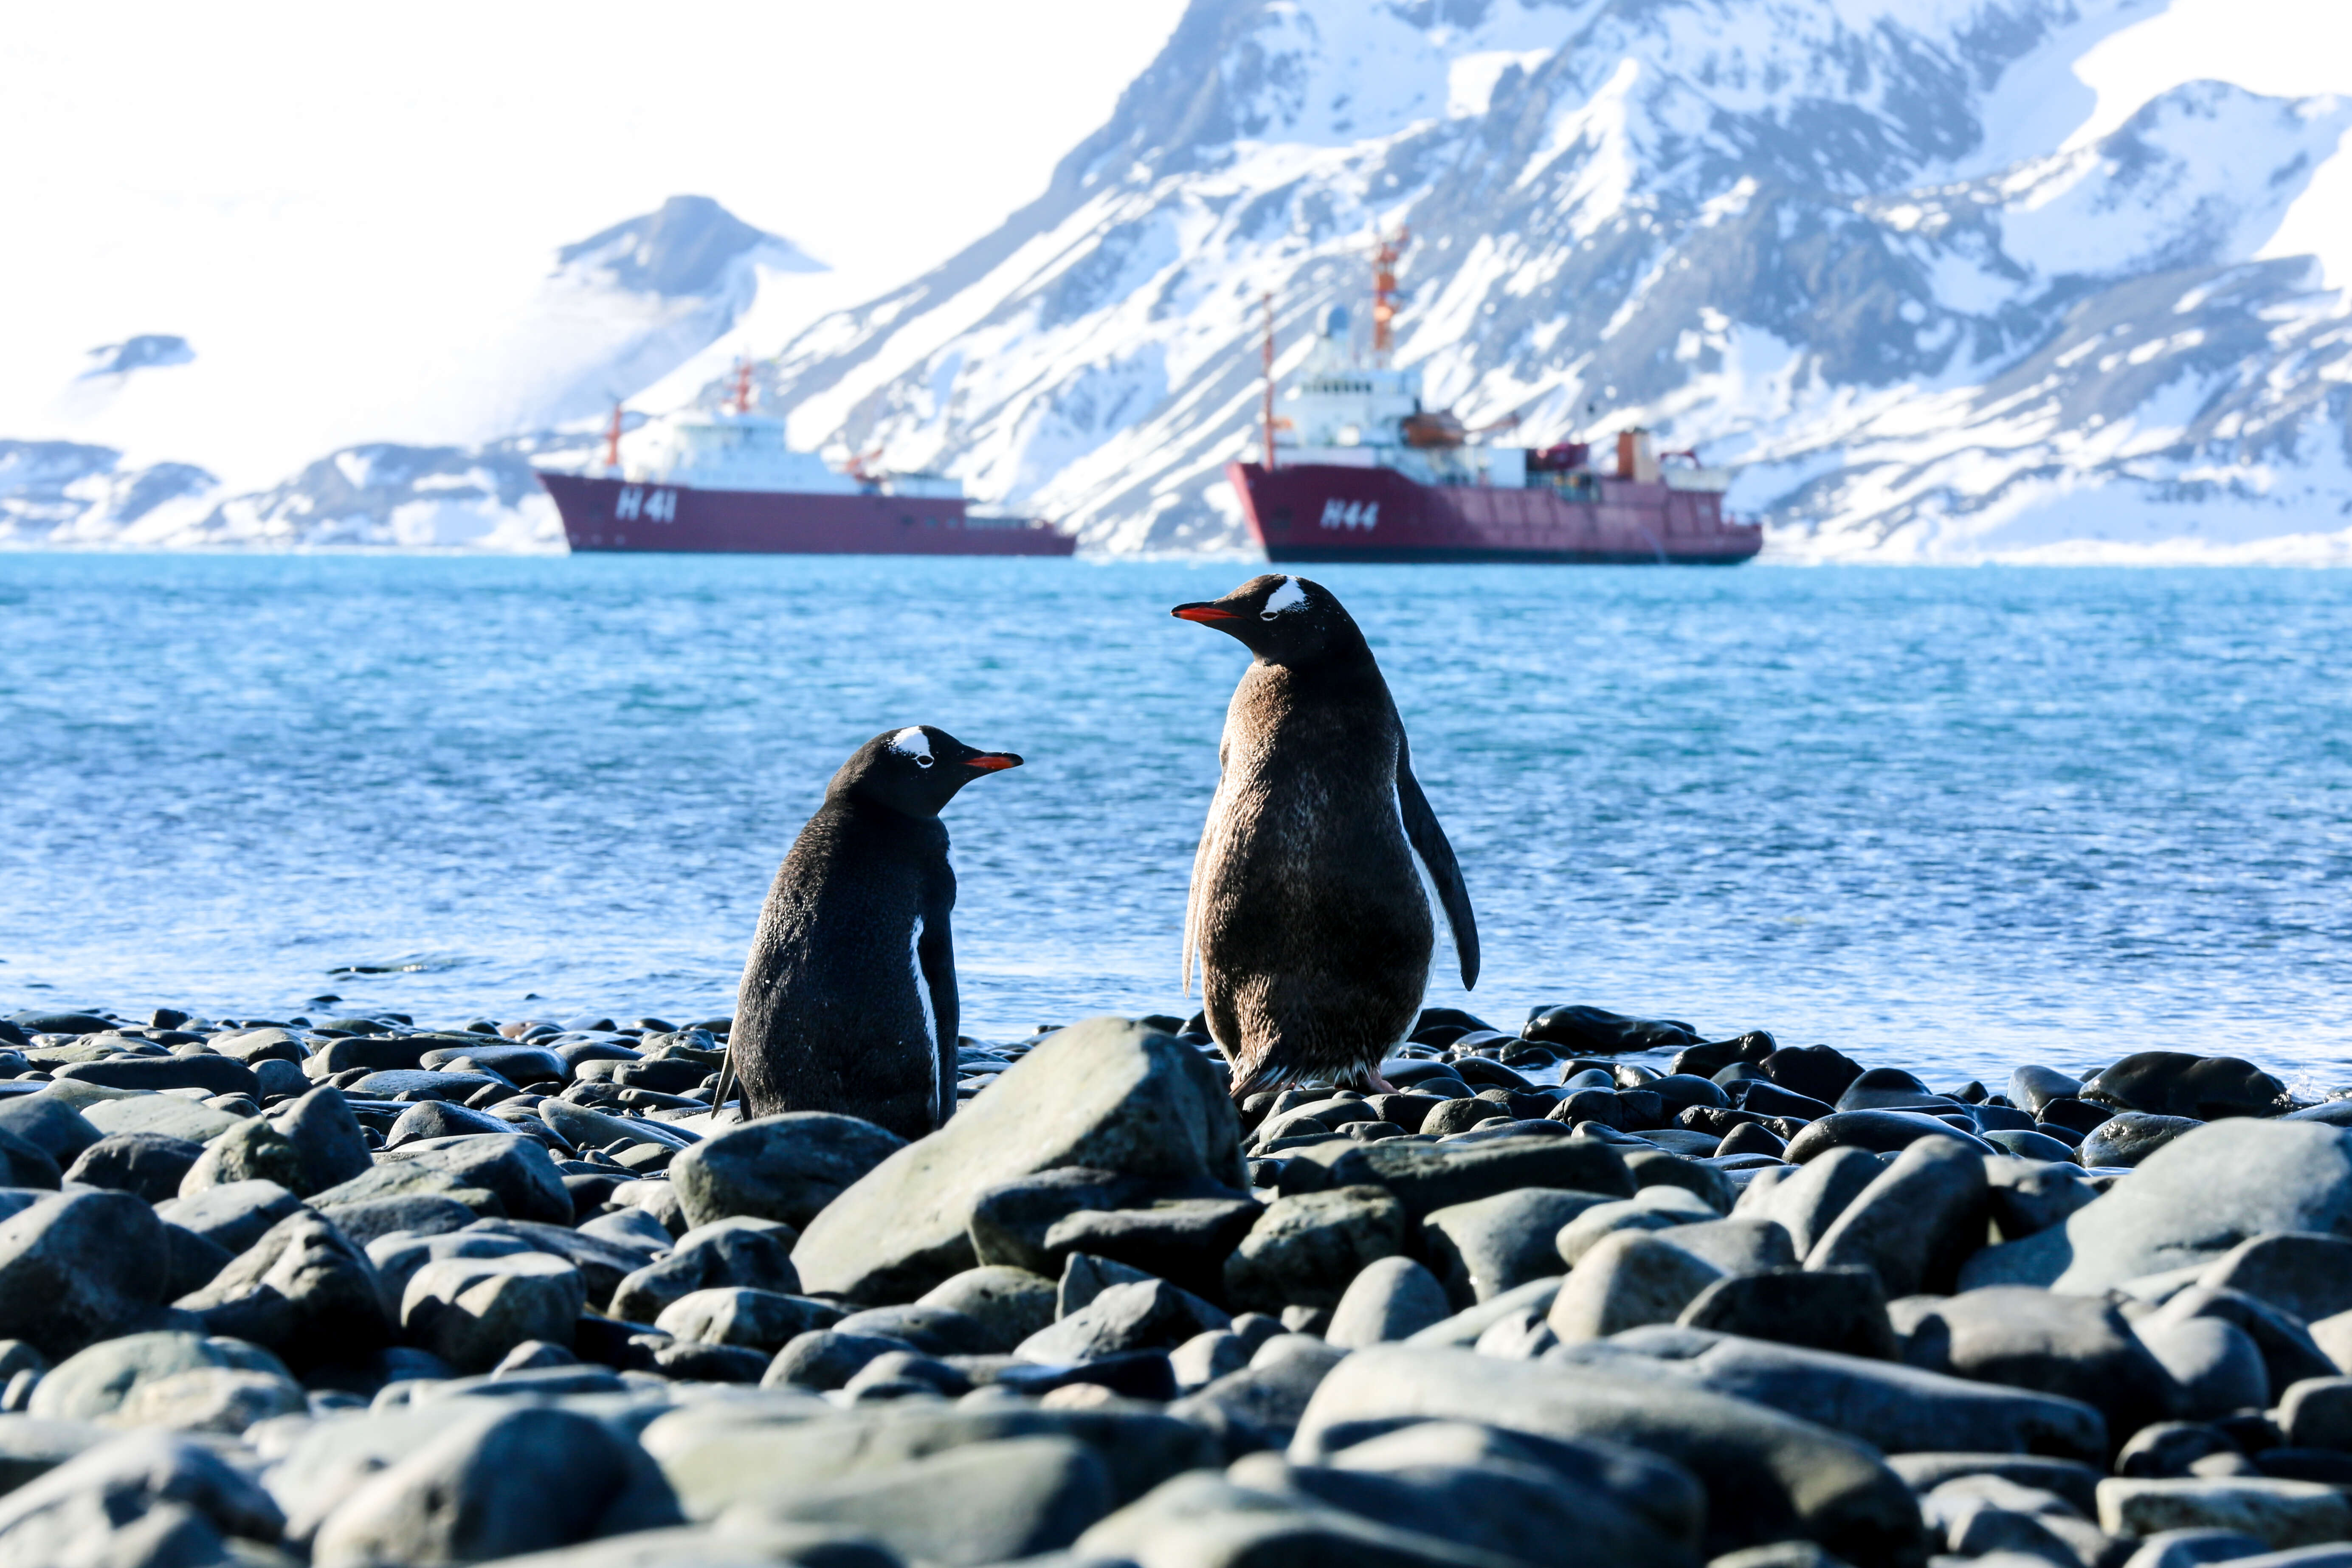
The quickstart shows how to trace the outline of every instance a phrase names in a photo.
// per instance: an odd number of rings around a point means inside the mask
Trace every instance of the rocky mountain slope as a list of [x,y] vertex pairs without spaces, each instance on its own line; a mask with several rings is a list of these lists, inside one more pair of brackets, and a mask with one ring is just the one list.
[[1296,363],[1318,309],[1362,300],[1372,234],[1409,226],[1398,356],[1474,425],[1517,413],[1523,440],[1643,424],[1742,468],[1733,504],[1768,517],[1778,552],[1903,558],[2229,549],[2325,554],[2352,498],[2346,455],[2346,308],[2306,259],[2256,256],[2352,121],[2338,100],[2276,101],[2208,81],[2164,92],[2105,138],[2068,146],[2092,100],[2068,68],[2098,39],[2161,8],[2137,0],[1471,0],[1365,6],[1337,0],[1200,0],[1106,126],[1061,163],[1046,195],[933,274],[801,333],[776,363],[768,391],[802,442],[883,447],[891,465],[949,468],[978,493],[1065,518],[1098,549],[1166,549],[1236,543],[1236,515],[1219,468],[1250,442],[1260,296],[1273,293],[1285,363]]
[[[100,440],[0,443],[0,541],[176,546],[215,544],[560,547],[562,531],[529,467],[531,458],[590,449],[611,405],[679,375],[688,393],[724,363],[734,334],[785,281],[824,269],[788,241],[744,224],[708,196],[681,196],[554,252],[554,264],[495,339],[474,344],[442,380],[418,393],[436,402],[436,421],[463,438],[436,445],[369,441],[325,455],[265,491],[229,495],[205,468],[187,462],[142,463],[123,447]],[[98,349],[71,395],[102,431],[108,407],[134,379],[199,361],[185,340],[153,333]]]

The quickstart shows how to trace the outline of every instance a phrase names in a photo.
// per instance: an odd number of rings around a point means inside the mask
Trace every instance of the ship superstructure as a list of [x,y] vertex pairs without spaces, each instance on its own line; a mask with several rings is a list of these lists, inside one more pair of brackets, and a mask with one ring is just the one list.
[[1346,308],[1327,306],[1318,317],[1317,336],[1286,395],[1275,396],[1271,303],[1267,312],[1266,395],[1259,461],[1227,465],[1248,524],[1272,561],[1477,560],[1729,563],[1753,557],[1761,546],[1761,527],[1726,520],[1721,507],[1730,471],[1700,465],[1695,452],[1660,453],[1648,430],[1626,428],[1600,452],[1590,443],[1566,442],[1534,449],[1484,438],[1516,423],[1470,430],[1453,413],[1425,407],[1420,370],[1391,363],[1398,237],[1375,249],[1370,353],[1356,349]]
[[616,405],[601,464],[584,473],[541,472],[540,479],[555,500],[573,551],[1069,555],[1076,550],[1073,538],[1034,520],[979,515],[969,510],[959,480],[936,474],[870,469],[857,458],[844,471],[787,444],[784,421],[756,412],[749,363],[739,367],[733,395],[721,408],[684,412],[653,423],[624,460],[621,409]]

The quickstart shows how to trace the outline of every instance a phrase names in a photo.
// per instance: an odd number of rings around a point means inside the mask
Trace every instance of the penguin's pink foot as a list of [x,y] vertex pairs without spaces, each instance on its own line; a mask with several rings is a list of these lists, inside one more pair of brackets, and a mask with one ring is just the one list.
[[1375,1068],[1368,1069],[1367,1076],[1370,1088],[1374,1093],[1392,1093],[1401,1092],[1396,1087],[1381,1077]]

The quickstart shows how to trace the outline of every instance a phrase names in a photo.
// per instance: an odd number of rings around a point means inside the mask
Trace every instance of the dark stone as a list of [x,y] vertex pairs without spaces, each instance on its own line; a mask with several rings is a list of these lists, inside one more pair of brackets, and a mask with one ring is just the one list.
[[1874,1152],[1891,1152],[1906,1149],[1923,1139],[1944,1138],[1965,1146],[1979,1155],[2000,1152],[1993,1144],[1937,1117],[1916,1111],[1884,1110],[1841,1111],[1810,1123],[1789,1141],[1788,1159],[1801,1163],[1832,1148],[1854,1147]]
[[1147,1208],[1157,1201],[1195,1197],[1228,1199],[1242,1195],[1210,1181],[1173,1181],[1131,1176],[1085,1167],[1065,1167],[1038,1173],[983,1190],[974,1204],[969,1224],[971,1245],[979,1263],[1008,1265],[1051,1277],[1060,1273],[1062,1260],[1047,1247],[1046,1237],[1066,1216],[1090,1211],[1113,1211]]
[[[2076,1163],[2076,1150],[2073,1144],[2038,1131],[1992,1130],[1984,1133],[1986,1140],[2008,1153],[2024,1159],[2047,1163]],[[2009,1240],[2026,1232],[2011,1234]]]
[[[2096,1199],[2097,1192],[2072,1163],[2042,1163],[2024,1166],[2005,1160],[1987,1163],[1991,1217],[2002,1241],[2016,1240],[2056,1226]],[[2032,1135],[2000,1134],[2004,1140]],[[2002,1146],[2020,1153],[2015,1145],[2005,1142]]]
[[471,1135],[513,1136],[519,1130],[516,1126],[485,1111],[446,1101],[431,1100],[414,1104],[396,1119],[383,1143],[388,1150],[425,1140]]
[[1533,1009],[1520,1034],[1526,1038],[1559,1046],[1578,1054],[1601,1055],[1691,1047],[1701,1043],[1696,1028],[1680,1021],[1639,1019],[1584,1005],[1559,1005]]
[[1303,1335],[1290,1335],[1273,1342],[1284,1348],[1265,1352],[1249,1365],[1217,1379],[1171,1405],[1170,1413],[1207,1427],[1221,1438],[1229,1456],[1287,1446],[1318,1384],[1347,1352]]
[[1598,1089],[1586,1089],[1565,1096],[1557,1102],[1547,1115],[1551,1119],[1571,1126],[1594,1121],[1612,1129],[1620,1128],[1622,1121],[1622,1110],[1617,1095],[1612,1091]]
[[53,1078],[89,1082],[110,1088],[154,1090],[197,1088],[212,1094],[247,1094],[258,1100],[259,1086],[251,1068],[229,1058],[209,1055],[186,1057],[129,1057],[68,1064],[54,1070]]
[[1664,1098],[1645,1089],[1621,1089],[1615,1092],[1619,1109],[1618,1121],[1613,1124],[1628,1132],[1664,1127],[1669,1120]]
[[1496,1088],[1514,1090],[1523,1090],[1532,1087],[1530,1080],[1504,1064],[1489,1058],[1475,1057],[1455,1058],[1450,1065],[1454,1074],[1468,1084],[1477,1089]]
[[65,1177],[88,1187],[109,1187],[115,1192],[129,1192],[152,1205],[179,1196],[179,1181],[205,1152],[205,1145],[182,1138],[169,1138],[163,1133],[109,1133],[83,1151]]
[[372,1165],[372,1152],[345,1095],[333,1086],[321,1086],[273,1110],[271,1123],[295,1149],[304,1184],[310,1192],[320,1193],[364,1173]]
[[1126,1263],[1215,1301],[1223,1296],[1224,1262],[1265,1211],[1260,1204],[1247,1197],[1162,1200],[1147,1207],[1076,1211],[1055,1220],[1044,1236],[1044,1251],[1055,1274],[1070,1253],[1081,1252]]
[[1342,1184],[1325,1191],[1279,1197],[1265,1207],[1255,1224],[1225,1263],[1223,1300],[1236,1308],[1277,1313],[1291,1306],[1334,1308],[1356,1274],[1373,1260],[1406,1252],[1413,1228],[1405,1205],[1387,1188],[1370,1184]]
[[2077,1099],[2058,1099],[2045,1101],[2038,1114],[2037,1126],[2052,1136],[2072,1135],[2065,1140],[2074,1143],[2114,1116],[2112,1106],[2095,1104]]
[[1693,1106],[1721,1107],[1729,1106],[1729,1097],[1708,1079],[1689,1075],[1669,1075],[1657,1078],[1643,1086],[1647,1091],[1660,1095],[1669,1114],[1678,1113],[1683,1108]]
[[296,1369],[364,1353],[389,1342],[393,1335],[374,1269],[364,1253],[322,1217],[303,1210],[278,1223],[203,1288],[182,1297],[175,1305],[202,1318],[205,1332],[263,1345],[276,1352]]
[[1864,1072],[1860,1065],[1827,1045],[1785,1048],[1774,1052],[1759,1064],[1760,1070],[1776,1084],[1821,1102],[1833,1106],[1848,1086]]
[[1420,1130],[1426,1135],[1438,1138],[1450,1137],[1491,1121],[1510,1120],[1509,1112],[1502,1107],[1484,1099],[1467,1098],[1449,1100],[1427,1115]]
[[1868,1447],[1843,1434],[1663,1375],[1652,1364],[1636,1371],[1499,1360],[1463,1350],[1408,1345],[1373,1347],[1353,1352],[1325,1376],[1302,1419],[1291,1452],[1299,1462],[1318,1462],[1406,1421],[1468,1421],[1539,1437],[1628,1446],[1685,1468],[1706,1491],[1705,1552],[1716,1556],[1760,1541],[1809,1538],[1847,1563],[1917,1563],[1923,1545],[1918,1507],[1910,1491]]
[[2127,1056],[2090,1080],[2083,1090],[2084,1099],[2131,1110],[2203,1121],[2242,1116],[2273,1116],[2292,1108],[2282,1081],[2242,1058],[2150,1050]]
[[2127,1110],[2112,1118],[2085,1135],[2077,1153],[2081,1164],[2091,1167],[2134,1167],[2166,1144],[2205,1124],[2201,1121]]
[[249,1181],[215,1186],[187,1198],[176,1198],[154,1206],[160,1220],[188,1228],[236,1254],[244,1252],[270,1228],[303,1206],[294,1194],[276,1184],[264,1181]]
[[1769,1126],[1772,1119],[1758,1113],[1725,1107],[1692,1105],[1682,1109],[1675,1118],[1675,1126],[1708,1134],[1719,1140],[1728,1136],[1735,1128],[1751,1125]]
[[22,1564],[99,1563],[167,1568],[232,1561],[227,1537],[275,1542],[287,1522],[269,1493],[199,1437],[144,1429],[89,1448],[14,1489],[0,1503],[0,1561]]
[[2056,1100],[2080,1098],[2084,1086],[2079,1080],[2046,1067],[2029,1065],[2015,1068],[2011,1079],[2007,1098],[2013,1105],[2038,1118],[2047,1105]]
[[1777,1132],[1762,1124],[1749,1123],[1734,1129],[1723,1137],[1717,1150],[1717,1157],[1721,1158],[1745,1154],[1759,1154],[1780,1160],[1785,1156],[1786,1143]]
[[2334,1375],[2337,1368],[2314,1341],[2304,1322],[2287,1310],[2243,1292],[2198,1285],[2174,1295],[2152,1318],[2155,1325],[2180,1322],[2201,1317],[2213,1317],[2236,1326],[2252,1340],[2263,1363],[2271,1388],[2283,1391],[2304,1379]]
[[395,1069],[372,1072],[348,1086],[352,1093],[362,1097],[409,1101],[443,1100],[462,1102],[487,1088],[505,1085],[503,1080],[486,1074]]
[[2200,1423],[2164,1421],[2147,1426],[2135,1432],[2117,1453],[2113,1467],[2115,1475],[2136,1479],[2160,1479],[2187,1477],[2197,1461],[2217,1454],[2239,1454],[2238,1445],[2218,1428]]
[[1330,1174],[1334,1185],[1376,1184],[1387,1188],[1415,1219],[1432,1211],[1526,1187],[1547,1187],[1630,1198],[1637,1187],[1622,1156],[1609,1146],[1580,1138],[1516,1139],[1478,1146],[1451,1147],[1388,1141],[1349,1150],[1332,1164]]
[[[573,1212],[571,1199],[544,1146],[520,1134],[501,1137],[467,1137],[447,1146],[415,1152],[406,1159],[443,1173],[463,1185],[492,1192],[505,1207],[507,1216],[567,1226]],[[347,1184],[317,1195],[321,1205],[337,1202],[336,1194],[348,1192],[354,1184]]]
[[1769,1117],[1811,1121],[1831,1115],[1835,1107],[1789,1089],[1768,1079],[1747,1080],[1731,1092],[1734,1102],[1741,1108]]
[[1691,1046],[1678,1052],[1669,1067],[1670,1074],[1692,1074],[1711,1078],[1733,1065],[1759,1063],[1778,1047],[1769,1033],[1757,1029],[1729,1039]]
[[677,1501],[658,1466],[629,1437],[586,1415],[551,1406],[486,1412],[453,1411],[448,1431],[370,1477],[333,1509],[318,1530],[311,1556],[320,1563],[475,1562],[555,1549],[604,1536],[683,1523]]
[[845,1333],[891,1338],[924,1354],[937,1356],[990,1354],[999,1350],[995,1336],[980,1321],[967,1314],[947,1308],[917,1303],[864,1310],[843,1318],[831,1326]]
[[1838,1111],[1916,1108],[1940,1100],[1919,1078],[1900,1068],[1878,1068],[1866,1070],[1854,1079],[1839,1096],[1834,1106]]
[[1134,1351],[1171,1349],[1199,1333],[1229,1327],[1229,1316],[1204,1300],[1155,1279],[1110,1287],[1080,1310],[1023,1342],[1016,1352],[1024,1360],[1055,1365],[1089,1361]]
[[45,1151],[5,1131],[0,1131],[0,1185],[7,1188],[57,1190],[60,1184],[59,1163]]
[[2032,1288],[1995,1287],[1965,1292],[1934,1304],[1914,1320],[1903,1353],[1906,1363],[1927,1370],[2077,1400],[2103,1412],[2110,1432],[2122,1435],[2172,1415],[2178,1393],[2171,1378],[2135,1335],[2113,1304],[2100,1298],[2061,1295]]
[[221,1245],[185,1227],[165,1222],[163,1227],[167,1257],[167,1279],[163,1293],[165,1300],[174,1300],[207,1286],[236,1256]]
[[43,1094],[31,1094],[0,1100],[0,1132],[10,1134],[45,1152],[61,1169],[69,1165],[101,1137],[100,1131],[63,1100]]
[[1590,1208],[1616,1201],[1601,1194],[1528,1188],[1431,1212],[1423,1221],[1422,1248],[1454,1310],[1465,1309],[1533,1279],[1559,1276],[1562,1264],[1555,1241],[1561,1228]]
[[1445,1097],[1427,1093],[1401,1092],[1371,1096],[1366,1102],[1380,1120],[1394,1124],[1409,1133],[1421,1131],[1426,1117],[1447,1101]]
[[690,1232],[667,1257],[637,1266],[602,1295],[591,1287],[591,1300],[608,1300],[613,1315],[633,1321],[650,1321],[674,1301],[698,1289],[732,1286],[798,1295],[802,1286],[790,1260],[791,1231],[779,1226],[772,1233],[745,1224],[722,1222]]
[[1875,1270],[1889,1299],[1951,1289],[1964,1262],[1985,1243],[1989,1205],[1988,1184],[1983,1161],[1973,1149],[1950,1140],[1925,1139],[1906,1149],[1848,1205],[1804,1258],[1807,1268],[1862,1267]]
[[1728,1277],[1707,1286],[1683,1311],[1676,1321],[1685,1326],[1848,1355],[1885,1360],[1895,1358],[1898,1344],[1888,1315],[1885,1294],[1875,1273],[1868,1268],[1831,1268],[1819,1270],[1784,1269]]
[[379,1237],[400,1231],[429,1236],[462,1230],[479,1217],[473,1209],[456,1200],[432,1194],[412,1194],[318,1206],[318,1211],[362,1248]]
[[423,1053],[436,1042],[420,1037],[371,1035],[332,1039],[314,1053],[307,1068],[312,1077],[322,1079],[358,1069],[377,1072],[418,1068]]
[[89,1191],[42,1197],[0,1222],[0,1337],[23,1340],[56,1362],[91,1343],[144,1328],[157,1317],[170,1277],[169,1244],[155,1210],[128,1193]]
[[1605,1343],[1567,1345],[1548,1353],[1546,1360],[1588,1374],[1654,1369],[1840,1432],[1888,1454],[1921,1450],[1945,1444],[1979,1451],[2051,1454],[2092,1461],[2104,1458],[2109,1439],[2098,1410],[2074,1399],[1942,1374],[1888,1361],[1855,1357],[1663,1324],[1630,1330]]
[[815,1330],[797,1335],[773,1354],[762,1380],[767,1386],[791,1385],[821,1392],[840,1388],[874,1359],[888,1352],[915,1350],[908,1342],[890,1337],[846,1332],[836,1330]]
[[92,1014],[67,1011],[26,1010],[11,1015],[8,1021],[22,1035],[50,1034],[82,1036],[106,1032],[117,1026],[107,1019]]
[[2242,1292],[2269,1303],[2309,1324],[2352,1310],[2352,1236],[2292,1232],[2264,1235],[2243,1241],[2207,1268],[2197,1283],[2212,1289]]
[[906,1144],[904,1140],[867,1121],[824,1112],[793,1112],[730,1127],[693,1146],[673,1162],[669,1177],[677,1189],[690,1225],[698,1226],[732,1215],[751,1215],[803,1227],[838,1194]]
[[[487,1041],[480,1044],[445,1047],[421,1053],[416,1065],[428,1069],[463,1072],[491,1071],[517,1085],[568,1081],[572,1067],[554,1052],[540,1047]],[[700,1082],[700,1068],[693,1082]]]

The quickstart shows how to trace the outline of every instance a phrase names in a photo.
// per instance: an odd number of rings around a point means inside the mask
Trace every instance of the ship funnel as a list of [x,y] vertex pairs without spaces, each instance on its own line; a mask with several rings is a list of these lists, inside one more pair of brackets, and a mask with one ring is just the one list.
[[1318,336],[1327,340],[1340,340],[1346,337],[1349,329],[1349,313],[1344,305],[1334,304],[1324,307],[1318,316]]

